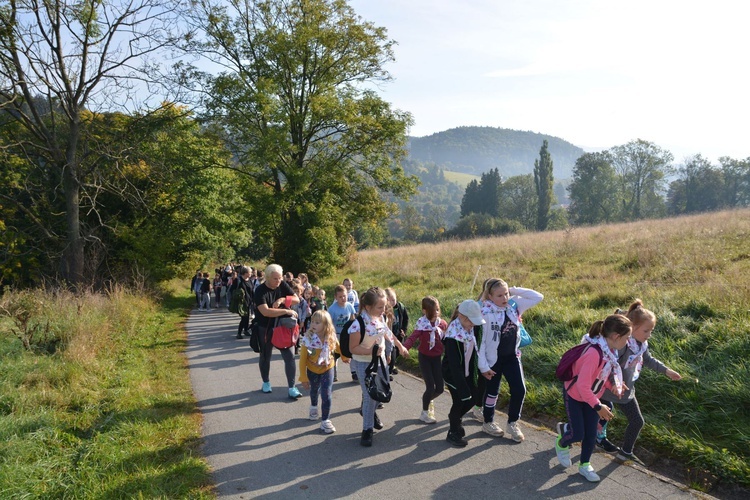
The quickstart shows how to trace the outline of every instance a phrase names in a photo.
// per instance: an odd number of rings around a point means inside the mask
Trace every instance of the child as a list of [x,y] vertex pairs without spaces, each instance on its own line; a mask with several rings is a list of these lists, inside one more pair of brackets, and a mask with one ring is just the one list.
[[347,301],[353,305],[355,312],[359,312],[359,299],[357,291],[353,289],[353,281],[349,278],[345,278],[342,283],[346,290],[347,294]]
[[357,374],[363,396],[362,402],[363,428],[360,444],[367,447],[372,446],[373,427],[379,429],[383,427],[376,415],[376,402],[370,397],[365,384],[365,371],[372,359],[373,351],[382,358],[384,353],[386,336],[400,350],[403,355],[408,355],[408,351],[395,339],[383,320],[383,315],[386,303],[385,293],[382,289],[375,287],[370,289],[362,295],[360,315],[364,321],[365,331],[361,331],[359,321],[354,321],[348,330],[349,338],[349,346],[352,356],[351,365]]
[[517,422],[520,417],[522,406],[525,398],[526,390],[521,360],[519,326],[521,313],[539,303],[544,296],[534,290],[516,287],[509,288],[504,280],[493,278],[486,281],[481,297],[482,303],[482,315],[485,320],[478,358],[479,369],[487,381],[485,389],[483,414],[484,418],[483,431],[493,436],[501,437],[505,433],[494,421],[495,408],[500,388],[501,376],[505,377],[510,389],[510,398],[506,431],[515,442],[521,442],[525,438]]
[[603,321],[599,320],[593,324],[583,342],[593,346],[586,349],[572,365],[573,378],[563,383],[563,398],[569,422],[565,424],[560,421],[557,425],[558,436],[555,441],[555,449],[559,463],[565,467],[571,466],[570,451],[570,444],[581,441],[579,473],[592,483],[600,480],[589,461],[595,445],[597,427],[599,419],[610,420],[613,416],[609,408],[599,400],[605,389],[612,386],[611,378],[614,382],[615,393],[621,394],[627,388],[622,380],[622,372],[615,353],[626,346],[631,334],[632,326],[630,320],[623,315],[615,314],[609,316]]
[[425,391],[422,396],[422,411],[419,418],[423,423],[432,424],[437,422],[434,413],[434,400],[444,391],[444,383],[442,374],[441,359],[444,349],[442,338],[447,327],[447,323],[440,317],[440,306],[436,297],[429,296],[422,298],[422,309],[423,315],[417,322],[414,331],[411,336],[404,341],[403,346],[409,350],[415,343],[419,341],[418,358],[420,368],[425,385]]
[[641,368],[645,367],[665,375],[674,381],[682,379],[680,374],[668,368],[660,361],[652,357],[648,350],[648,341],[656,324],[656,318],[653,312],[644,308],[641,299],[636,299],[630,306],[627,312],[617,310],[632,322],[632,334],[625,347],[617,351],[616,355],[622,370],[624,384],[629,388],[618,398],[611,390],[606,390],[601,400],[611,408],[616,404],[626,417],[628,422],[623,439],[623,445],[620,449],[606,438],[607,420],[600,420],[600,429],[597,435],[597,446],[609,452],[617,452],[617,458],[623,461],[630,460],[643,464],[633,453],[635,443],[644,424],[644,419],[637,400],[635,396],[634,383],[639,377]]
[[458,447],[465,447],[468,443],[465,438],[465,432],[460,418],[472,408],[479,391],[478,383],[480,379],[477,362],[477,340],[474,334],[474,327],[485,323],[478,303],[472,300],[467,300],[458,305],[452,316],[444,337],[445,353],[442,363],[443,375],[452,398],[452,404],[449,414],[449,430],[446,440],[451,444]]
[[[407,310],[403,303],[398,302],[394,288],[386,288],[385,291],[387,299],[387,304],[392,308],[393,316],[393,326],[391,329],[394,335],[399,341],[403,342],[405,338],[405,334],[408,329],[409,318]],[[391,359],[389,363],[389,367],[391,375],[399,374],[396,365],[396,361],[398,357],[398,352],[397,350],[392,353]]]
[[211,287],[211,282],[209,279],[209,273],[204,271],[200,289],[201,295],[200,310],[210,311],[210,305],[211,297],[210,293]]
[[317,309],[314,304],[313,299],[312,286],[307,286],[309,287],[305,288],[302,294],[302,298],[307,304],[307,312],[306,316],[303,321],[301,328],[301,333],[304,334],[307,330],[311,321],[311,316]]
[[316,311],[312,316],[308,333],[303,337],[300,358],[300,381],[304,389],[310,391],[311,404],[308,418],[315,421],[318,417],[318,393],[322,402],[322,422],[320,428],[323,433],[330,434],[336,430],[329,418],[330,414],[333,382],[334,353],[339,351],[339,346],[332,320],[329,314],[325,311]]
[[[346,288],[342,285],[337,285],[334,290],[334,303],[327,309],[332,319],[337,335],[340,340],[341,331],[345,323],[349,320],[354,318],[356,314],[353,306],[347,302]],[[334,381],[338,381],[337,370],[337,365],[334,368]],[[353,368],[351,373],[354,383],[358,380]]]

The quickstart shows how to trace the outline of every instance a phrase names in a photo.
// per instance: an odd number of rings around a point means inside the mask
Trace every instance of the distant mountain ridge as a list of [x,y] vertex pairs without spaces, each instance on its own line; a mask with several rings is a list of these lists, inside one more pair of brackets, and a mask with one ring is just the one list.
[[493,168],[498,168],[501,176],[507,178],[512,176],[533,173],[534,163],[539,157],[539,151],[545,138],[548,142],[548,148],[553,160],[555,179],[572,178],[573,167],[578,157],[585,153],[583,149],[559,138],[539,133],[492,127],[463,126],[436,133],[429,136],[409,138],[410,159],[425,163],[432,162],[448,170],[478,175]]

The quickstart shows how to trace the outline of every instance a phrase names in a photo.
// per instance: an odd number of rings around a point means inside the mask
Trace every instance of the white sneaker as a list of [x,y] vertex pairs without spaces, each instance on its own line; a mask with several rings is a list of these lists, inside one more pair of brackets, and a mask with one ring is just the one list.
[[566,468],[571,466],[570,451],[570,446],[566,447],[560,446],[561,436],[558,435],[555,439],[555,448],[558,461],[562,466]]
[[332,420],[323,420],[321,424],[320,428],[322,432],[326,434],[330,434],[336,432],[336,430],[334,426],[331,421]]
[[520,428],[517,421],[513,422],[508,422],[505,432],[516,442],[520,442],[524,441],[525,437]]
[[588,481],[593,482],[600,482],[600,477],[596,473],[590,463],[584,464],[579,464],[579,474],[585,477]]
[[434,419],[435,419],[435,414],[434,401],[430,401],[428,409],[428,413],[431,418]]
[[489,434],[496,437],[502,437],[504,434],[504,432],[497,423],[493,422],[488,422],[483,424],[482,429],[485,433]]
[[483,407],[477,407],[475,406],[472,410],[472,415],[474,419],[481,423],[484,423]]
[[308,419],[311,420],[317,420],[318,418],[318,410],[317,406],[310,406]]
[[420,420],[425,423],[430,424],[434,424],[436,423],[436,419],[430,416],[429,411],[422,411],[420,416],[419,419]]

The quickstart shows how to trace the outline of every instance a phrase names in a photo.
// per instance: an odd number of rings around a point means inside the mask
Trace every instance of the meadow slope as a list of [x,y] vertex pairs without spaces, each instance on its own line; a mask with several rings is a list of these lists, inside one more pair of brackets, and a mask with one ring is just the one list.
[[[551,232],[364,251],[354,256],[348,266],[321,284],[330,289],[348,275],[361,293],[370,286],[393,286],[415,319],[419,316],[420,298],[429,294],[437,297],[447,318],[459,300],[476,297],[485,278],[500,277],[512,285],[534,288],[545,294],[545,301],[525,314],[523,319],[535,342],[522,353],[529,388],[523,415],[557,417],[564,415],[559,386],[553,371],[562,352],[579,341],[591,323],[638,298],[658,315],[658,323],[649,346],[653,355],[683,375],[683,381],[673,382],[646,369],[637,385],[637,395],[647,422],[635,451],[679,460],[694,470],[710,470],[709,482],[722,481],[750,485],[748,454],[750,447],[750,360],[750,209]],[[625,423],[624,418],[611,424],[610,436],[620,437]],[[704,480],[697,475],[691,479],[699,488]],[[507,386],[503,383],[500,397],[507,397]]]

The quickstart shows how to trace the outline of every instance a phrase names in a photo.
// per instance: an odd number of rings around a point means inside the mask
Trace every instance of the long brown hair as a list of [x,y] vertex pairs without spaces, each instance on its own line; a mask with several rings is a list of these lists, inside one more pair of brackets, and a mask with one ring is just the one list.
[[613,314],[606,317],[605,320],[599,320],[592,324],[588,332],[589,337],[594,338],[600,335],[605,338],[626,336],[630,334],[632,330],[632,323],[627,317],[620,314]]

